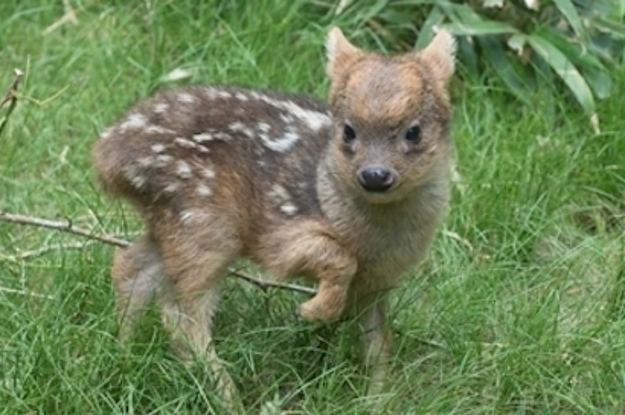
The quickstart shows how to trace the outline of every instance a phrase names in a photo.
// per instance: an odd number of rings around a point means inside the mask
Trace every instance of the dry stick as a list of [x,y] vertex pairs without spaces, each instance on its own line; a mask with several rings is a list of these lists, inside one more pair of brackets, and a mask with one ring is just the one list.
[[131,244],[127,241],[110,235],[95,235],[88,230],[74,226],[71,221],[57,221],[41,218],[16,214],[0,211],[0,220],[20,224],[53,229],[81,236],[96,240],[119,247],[125,247]]
[[[72,221],[58,221],[0,211],[0,221],[2,221],[57,230],[88,238],[119,247],[127,247],[131,242],[109,235],[97,235],[85,229],[73,225]],[[228,268],[229,274],[249,282],[264,290],[268,288],[275,288],[289,290],[314,295],[317,291],[311,288],[292,284],[287,284],[255,278],[236,269],[232,268]]]
[[12,82],[4,96],[0,102],[0,110],[8,101],[9,105],[8,110],[6,116],[0,120],[0,136],[1,136],[9,118],[15,107],[17,102],[17,90],[20,82],[24,74],[20,69],[14,69],[15,75]]
[[89,241],[80,243],[62,244],[46,246],[35,250],[24,251],[17,254],[4,256],[0,255],[0,260],[21,261],[38,257],[46,254],[53,251],[70,250],[80,250],[97,242],[99,242],[95,240],[89,240]]

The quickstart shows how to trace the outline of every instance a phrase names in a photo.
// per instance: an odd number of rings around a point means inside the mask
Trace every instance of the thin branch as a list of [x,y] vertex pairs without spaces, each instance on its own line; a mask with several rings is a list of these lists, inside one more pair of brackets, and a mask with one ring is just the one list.
[[316,294],[316,290],[312,288],[307,287],[298,285],[275,282],[253,277],[247,274],[243,273],[238,270],[233,268],[228,269],[229,274],[241,279],[245,280],[257,286],[263,290],[265,290],[268,288],[273,288],[284,289],[313,295]]
[[10,255],[4,256],[0,255],[0,260],[17,261],[30,259],[38,257],[54,251],[69,250],[79,250],[91,245],[99,241],[93,240],[88,240],[90,241],[80,243],[62,244],[52,245],[43,247],[35,250],[25,251],[14,255]]
[[4,96],[0,102],[0,110],[7,102],[9,105],[6,115],[0,119],[0,136],[1,136],[9,118],[11,115],[17,103],[17,90],[20,82],[24,75],[22,71],[18,69],[14,69],[14,77],[9,87]]
[[[130,245],[130,242],[111,235],[103,234],[94,234],[90,231],[73,225],[71,221],[58,221],[0,211],[0,221],[10,222],[18,224],[52,229],[88,238],[94,241],[98,241],[119,247],[126,247]],[[227,271],[233,276],[251,283],[264,290],[268,288],[273,288],[284,289],[313,295],[316,294],[316,290],[308,287],[265,280],[254,277],[231,267]],[[28,251],[22,254],[22,257],[16,256],[17,259],[23,259],[24,254],[28,258],[46,253],[54,249],[51,247],[45,247],[38,250]],[[79,249],[79,245],[71,246],[75,249]]]
[[73,225],[71,221],[56,221],[35,217],[16,214],[0,211],[0,220],[19,224],[53,229],[85,237],[96,240],[119,247],[125,247],[131,244],[127,241],[110,235],[95,235],[90,231]]
[[11,83],[4,96],[0,102],[0,109],[8,102],[12,101],[16,99],[15,93],[17,92],[18,86],[24,74],[21,70],[16,68],[14,71],[14,77]]

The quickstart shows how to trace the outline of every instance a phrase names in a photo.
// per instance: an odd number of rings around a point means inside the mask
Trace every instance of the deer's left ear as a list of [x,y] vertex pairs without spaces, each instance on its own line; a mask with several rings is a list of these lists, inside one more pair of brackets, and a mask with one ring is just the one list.
[[427,62],[433,69],[436,77],[445,84],[449,81],[455,70],[456,41],[452,35],[448,32],[443,30],[438,33],[426,48],[419,52],[419,56]]
[[326,42],[326,48],[328,61],[326,69],[330,78],[334,79],[340,76],[350,65],[353,60],[363,55],[362,51],[350,43],[345,37],[340,29],[334,26],[329,33]]

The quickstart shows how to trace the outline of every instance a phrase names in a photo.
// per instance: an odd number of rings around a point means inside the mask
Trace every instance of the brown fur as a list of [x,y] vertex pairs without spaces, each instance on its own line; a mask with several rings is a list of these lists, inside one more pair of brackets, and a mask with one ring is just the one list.
[[[211,347],[211,321],[227,266],[238,257],[251,257],[277,278],[303,276],[319,281],[318,294],[300,306],[299,313],[307,321],[326,322],[336,321],[347,309],[359,315],[364,341],[366,362],[373,368],[370,392],[377,393],[385,380],[392,338],[388,329],[386,295],[402,274],[420,262],[428,247],[447,205],[452,145],[448,135],[451,111],[445,86],[453,72],[454,41],[447,33],[440,33],[424,51],[395,57],[384,57],[359,50],[348,42],[337,28],[328,37],[328,73],[331,79],[330,106],[309,98],[227,87],[199,86],[163,92],[133,108],[127,116],[104,133],[94,148],[95,169],[106,192],[132,201],[147,223],[147,235],[134,245],[117,253],[112,270],[123,338],[129,335],[130,327],[150,300],[157,297],[163,308],[163,320],[186,351],[209,361],[225,397],[230,399],[234,388]],[[387,191],[371,191],[362,184],[361,173],[374,165],[388,171],[393,183]],[[405,138],[409,128],[420,126],[421,140],[412,143]],[[354,129],[357,138],[347,143],[343,138],[346,123]]]

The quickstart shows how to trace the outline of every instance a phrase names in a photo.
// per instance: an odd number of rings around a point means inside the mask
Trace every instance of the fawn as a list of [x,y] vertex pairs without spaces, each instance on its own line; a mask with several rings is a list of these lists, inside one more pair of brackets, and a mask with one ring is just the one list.
[[131,246],[116,253],[112,269],[122,339],[129,337],[131,326],[151,299],[157,298],[162,308],[162,318],[190,359],[193,355],[209,362],[223,397],[231,400],[235,387],[220,365],[211,343],[211,321],[228,265],[240,256],[253,259],[276,278],[305,277],[318,281],[318,293],[298,308],[299,316],[310,322],[333,322],[348,311],[358,317],[364,340],[364,358],[371,371],[370,394],[380,392],[388,369],[391,340],[387,319],[387,294],[402,274],[421,261],[447,208],[453,147],[449,134],[451,114],[447,85],[454,71],[455,40],[442,30],[423,51],[388,57],[363,51],[352,45],[337,27],[327,35],[327,72],[331,81],[329,105],[311,98],[270,92],[218,86],[193,86],[161,92],[134,107],[124,118],[101,134],[93,153],[98,178],[106,192],[132,202],[148,226],[145,236]]

